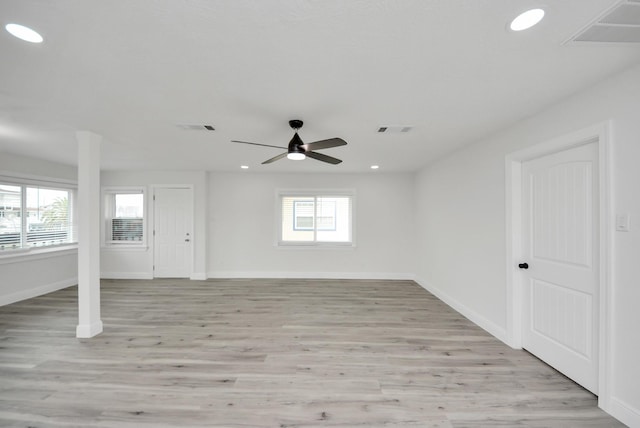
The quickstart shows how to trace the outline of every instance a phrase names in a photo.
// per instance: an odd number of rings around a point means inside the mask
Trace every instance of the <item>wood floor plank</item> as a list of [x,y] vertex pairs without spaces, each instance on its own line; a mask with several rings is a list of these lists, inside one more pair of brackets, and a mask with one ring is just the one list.
[[77,322],[77,291],[74,287],[0,308],[0,426],[52,428],[203,427],[429,427],[450,428],[477,427],[615,427],[624,426],[597,408],[597,398],[527,353],[507,347],[411,281],[350,280],[246,279],[197,281],[162,279],[154,280],[102,280],[102,317],[105,332],[93,339],[77,339],[74,335]]

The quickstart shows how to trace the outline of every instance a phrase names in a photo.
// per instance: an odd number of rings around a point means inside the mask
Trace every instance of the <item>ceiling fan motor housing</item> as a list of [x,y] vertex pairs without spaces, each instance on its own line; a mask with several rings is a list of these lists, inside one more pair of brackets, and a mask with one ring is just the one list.
[[304,143],[303,142],[296,131],[293,137],[289,143],[288,148],[288,153],[300,153],[305,154],[305,150],[300,146]]

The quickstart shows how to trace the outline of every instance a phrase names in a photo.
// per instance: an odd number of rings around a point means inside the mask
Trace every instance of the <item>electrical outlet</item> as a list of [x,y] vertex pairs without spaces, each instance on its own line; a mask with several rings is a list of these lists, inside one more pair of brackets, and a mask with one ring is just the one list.
[[618,213],[620,214],[616,214],[616,231],[623,232],[628,232],[630,229],[630,215],[627,213]]

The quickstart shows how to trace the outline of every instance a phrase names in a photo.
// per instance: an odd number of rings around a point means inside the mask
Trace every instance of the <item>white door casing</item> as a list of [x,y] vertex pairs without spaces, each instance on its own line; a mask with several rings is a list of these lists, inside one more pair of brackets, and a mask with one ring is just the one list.
[[599,250],[598,152],[596,143],[592,143],[532,159],[522,164],[522,255],[529,268],[523,270],[523,314],[522,331],[523,347],[594,393],[598,393],[598,372]]
[[189,278],[192,272],[192,251],[193,233],[192,229],[193,217],[193,205],[192,192],[191,188],[167,187],[156,187],[154,193],[154,277],[159,278],[163,277],[168,278],[172,277]]

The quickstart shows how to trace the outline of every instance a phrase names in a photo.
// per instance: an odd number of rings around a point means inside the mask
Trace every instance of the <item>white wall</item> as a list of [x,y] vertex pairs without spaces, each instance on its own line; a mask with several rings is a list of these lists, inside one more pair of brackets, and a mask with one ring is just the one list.
[[[271,276],[369,278],[408,278],[415,274],[419,282],[483,327],[505,341],[507,322],[505,259],[505,155],[611,119],[612,131],[613,211],[630,213],[631,232],[614,234],[612,356],[614,370],[608,411],[631,426],[640,426],[640,363],[640,336],[636,333],[640,320],[640,289],[636,267],[640,253],[640,70],[638,66],[607,80],[491,137],[483,139],[425,168],[414,177],[409,174],[279,174],[180,172],[103,172],[101,180],[104,186],[141,186],[185,184],[194,186],[195,208],[195,277]],[[356,190],[356,247],[352,249],[280,249],[275,246],[276,189],[326,189],[347,188]],[[74,250],[47,257],[4,259],[0,265],[0,305],[75,283],[77,272],[76,256]],[[103,251],[101,261],[103,273],[115,277],[152,277],[152,251]],[[75,168],[1,153],[0,173],[34,174],[76,180]]]
[[[73,248],[62,251],[44,252],[40,251],[36,254],[13,255],[0,253],[0,306],[46,293],[62,288],[77,284],[77,250]],[[19,177],[46,180],[62,180],[66,183],[77,181],[77,172],[75,168],[65,165],[0,152],[0,176]]]
[[613,232],[614,248],[612,289],[614,300],[612,349],[614,374],[608,411],[631,426],[640,426],[640,389],[637,385],[640,375],[640,335],[636,332],[640,322],[640,289],[637,270],[640,249],[640,66],[636,66],[564,101],[498,134],[469,146],[423,169],[416,177],[416,221],[418,238],[416,272],[419,282],[436,293],[474,321],[504,340],[507,323],[505,256],[505,156],[514,151],[610,120],[613,132],[612,151],[613,211],[631,213],[631,232]]
[[60,179],[73,182],[77,182],[77,169],[71,166],[56,163],[34,158],[20,156],[3,152],[0,152],[0,174],[6,174],[32,177],[39,178]]
[[[102,171],[101,186],[144,186],[149,192],[154,185],[171,184],[188,184],[194,186],[196,203],[195,212],[196,277],[319,277],[404,279],[413,277],[414,228],[413,179],[412,174],[386,174],[377,172],[369,174],[257,174],[243,171],[235,173]],[[276,193],[278,189],[351,189],[356,191],[355,222],[356,248],[311,249],[289,248],[284,249],[276,247]],[[153,252],[149,238],[149,248],[140,249],[103,249],[101,256],[102,278],[152,278]],[[148,206],[149,228],[153,217],[152,207]]]
[[[234,173],[209,173],[209,251],[208,268],[210,277],[310,277],[407,279],[413,276],[413,232],[414,228],[413,177],[409,174],[386,174],[377,172],[360,174],[258,174],[245,171]],[[355,189],[355,248],[319,249],[284,248],[276,246],[277,215],[276,193],[278,189]]]
[[147,247],[140,249],[128,248],[124,249],[110,248],[102,248],[101,255],[101,277],[106,278],[125,278],[138,279],[153,278],[153,252],[151,232],[153,223],[153,206],[151,198],[153,187],[165,185],[187,185],[193,187],[194,203],[194,227],[193,246],[194,268],[191,277],[195,279],[205,279],[207,270],[207,234],[206,230],[207,200],[207,173],[200,171],[102,171],[101,176],[101,186],[127,186],[144,187],[146,191],[147,217]]

